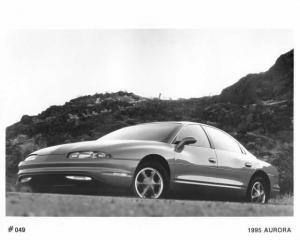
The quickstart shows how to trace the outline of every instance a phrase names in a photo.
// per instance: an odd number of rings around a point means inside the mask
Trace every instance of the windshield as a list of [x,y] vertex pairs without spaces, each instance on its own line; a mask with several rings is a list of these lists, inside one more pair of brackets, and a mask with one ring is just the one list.
[[102,137],[97,140],[140,140],[151,141],[168,142],[170,138],[176,130],[178,130],[181,125],[182,124],[176,123],[154,123],[150,124],[144,124],[127,127],[117,130]]

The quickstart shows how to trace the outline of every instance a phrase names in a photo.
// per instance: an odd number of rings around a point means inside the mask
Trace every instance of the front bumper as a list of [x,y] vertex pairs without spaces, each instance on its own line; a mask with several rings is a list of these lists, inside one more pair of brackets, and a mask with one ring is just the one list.
[[130,187],[135,168],[138,162],[131,159],[82,159],[70,160],[64,155],[45,155],[39,156],[34,160],[30,161],[24,161],[19,164],[19,168],[17,184],[23,183],[28,179],[27,183],[32,183],[40,185],[54,185],[75,183],[73,184],[76,185],[83,183],[100,183],[117,187],[124,187],[122,188]]

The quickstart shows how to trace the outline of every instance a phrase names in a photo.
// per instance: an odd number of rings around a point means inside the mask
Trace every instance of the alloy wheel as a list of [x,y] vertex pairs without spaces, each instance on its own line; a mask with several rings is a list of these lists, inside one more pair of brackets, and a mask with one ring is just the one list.
[[263,184],[260,182],[258,181],[254,183],[251,190],[251,202],[261,203],[265,203],[266,201],[266,194]]
[[135,181],[135,190],[139,197],[144,198],[159,198],[163,192],[164,184],[162,176],[159,171],[153,168],[147,167],[142,169],[136,174]]

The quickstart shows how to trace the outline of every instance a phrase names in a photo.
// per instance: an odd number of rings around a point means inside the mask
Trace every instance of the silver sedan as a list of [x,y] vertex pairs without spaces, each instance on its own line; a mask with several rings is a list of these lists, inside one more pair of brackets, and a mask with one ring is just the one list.
[[220,189],[225,192],[231,190],[251,202],[266,203],[270,197],[274,196],[279,192],[278,173],[275,167],[268,163],[257,159],[241,144],[226,132],[211,126],[199,123],[189,122],[156,122],[136,125],[119,129],[104,136],[97,140],[53,146],[33,152],[23,161],[19,163],[18,182],[18,188],[30,191],[41,191],[53,187],[67,186],[84,187],[88,185],[96,188],[100,188],[105,185],[114,188],[132,189],[135,195],[141,198],[160,198],[166,196],[171,191],[184,189],[188,186],[202,187],[210,189]]

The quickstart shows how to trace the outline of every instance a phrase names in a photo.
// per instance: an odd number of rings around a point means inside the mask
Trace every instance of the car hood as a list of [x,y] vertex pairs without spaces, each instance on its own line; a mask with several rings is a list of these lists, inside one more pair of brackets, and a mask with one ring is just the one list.
[[94,141],[88,141],[80,142],[65,144],[49,147],[42,149],[36,151],[30,154],[45,155],[62,155],[67,154],[71,152],[82,151],[96,151],[111,152],[118,149],[121,149],[133,146],[137,148],[140,147],[147,145],[147,146],[152,145],[159,145],[166,144],[166,143],[151,141],[128,140],[117,140],[103,141],[98,140]]

